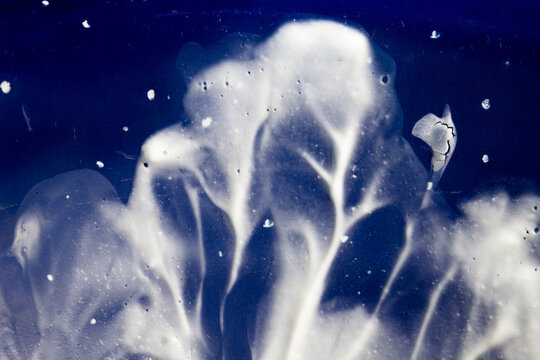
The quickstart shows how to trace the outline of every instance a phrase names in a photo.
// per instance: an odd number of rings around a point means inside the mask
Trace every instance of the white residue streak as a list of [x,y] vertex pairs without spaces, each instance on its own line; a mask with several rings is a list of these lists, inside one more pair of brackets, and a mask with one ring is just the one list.
[[26,123],[28,131],[30,132],[33,131],[33,130],[30,123],[30,119],[28,115],[26,110],[26,106],[23,104],[21,105],[22,111],[22,113]]
[[0,88],[4,94],[8,94],[11,90],[11,86],[10,82],[6,81],[2,81],[0,84]]
[[152,89],[151,89],[147,91],[147,96],[150,101],[153,101],[155,98],[155,91]]

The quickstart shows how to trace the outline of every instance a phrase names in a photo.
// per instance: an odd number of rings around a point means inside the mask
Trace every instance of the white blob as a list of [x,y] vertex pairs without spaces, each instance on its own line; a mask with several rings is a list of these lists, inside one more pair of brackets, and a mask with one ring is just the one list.
[[485,163],[488,163],[489,161],[489,156],[486,154],[485,153],[482,157],[482,161]]
[[101,161],[97,161],[96,164],[99,168],[103,168],[104,167],[104,163]]
[[153,89],[151,89],[147,91],[147,98],[151,101],[153,101],[155,98],[155,90]]
[[41,2],[43,7],[46,7],[50,5],[48,4],[50,4],[48,0],[44,0]]
[[201,124],[203,128],[208,128],[212,123],[212,119],[211,117],[207,117],[203,119],[202,118]]
[[431,39],[436,39],[440,38],[441,35],[440,32],[439,32],[435,30],[433,30],[430,36]]
[[482,101],[481,105],[483,109],[487,110],[489,109],[491,105],[490,103],[490,99],[487,99],[487,98]]
[[82,26],[87,29],[89,29],[91,26],[87,20],[86,19],[82,22]]
[[3,80],[0,84],[0,88],[4,94],[8,94],[11,90],[11,86],[10,82]]
[[[430,148],[432,153],[431,166],[431,177],[430,181],[431,185],[428,185],[428,190],[434,189],[437,185],[448,164],[455,149],[457,141],[457,133],[451,115],[449,106],[446,104],[443,114],[442,119],[430,113],[421,118],[414,126],[412,130],[412,135],[424,141]],[[431,192],[427,191],[423,201],[423,206],[427,205],[431,196]]]
[[52,282],[54,279],[53,275],[51,274],[47,274],[47,276],[46,276],[48,280],[48,281]]
[[128,126],[125,126],[121,129],[125,132],[128,132],[129,129]]
[[[456,145],[456,134],[448,107],[441,118],[429,113],[416,124],[412,133],[427,143],[433,152],[429,176],[402,135],[401,111],[392,85],[395,74],[395,63],[370,43],[368,36],[357,29],[329,21],[298,21],[284,25],[265,41],[244,38],[225,49],[222,62],[212,56],[210,67],[191,72],[183,107],[190,126],[174,125],[155,134],[144,142],[128,202],[120,200],[111,184],[96,171],[82,170],[60,175],[32,188],[20,206],[11,248],[0,260],[10,274],[2,276],[0,303],[0,344],[8,359],[108,358],[210,359],[218,357],[265,360],[284,359],[474,359],[488,357],[540,359],[540,321],[538,275],[538,197],[512,199],[498,194],[466,202],[459,217],[448,216],[448,209],[434,200],[427,209],[419,203],[432,195]],[[214,119],[209,127],[200,126],[205,118]],[[410,314],[406,304],[416,304]],[[74,201],[64,201],[70,193]]]

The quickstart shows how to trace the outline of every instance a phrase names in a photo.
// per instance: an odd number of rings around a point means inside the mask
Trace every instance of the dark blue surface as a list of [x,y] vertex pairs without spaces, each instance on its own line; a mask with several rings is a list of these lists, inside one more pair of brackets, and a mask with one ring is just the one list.
[[[12,90],[9,94],[0,93],[0,248],[4,253],[11,244],[18,206],[31,187],[44,180],[67,171],[87,168],[96,169],[110,181],[124,203],[130,194],[136,163],[121,154],[138,156],[143,142],[153,133],[171,124],[188,122],[182,103],[186,85],[177,66],[177,56],[182,45],[191,40],[210,46],[231,32],[247,32],[265,38],[285,21],[308,18],[330,18],[342,23],[362,26],[377,46],[395,60],[397,69],[395,86],[403,114],[403,135],[425,166],[429,166],[430,148],[409,134],[415,122],[428,112],[440,115],[445,104],[450,104],[459,136],[458,145],[438,190],[451,208],[486,189],[501,188],[516,196],[528,191],[537,192],[540,187],[540,121],[540,28],[538,21],[540,6],[537,1],[479,1],[447,4],[421,1],[400,2],[306,1],[214,1],[181,2],[167,1],[52,1],[44,8],[39,1],[28,2],[13,0],[0,4],[0,81],[10,81]],[[397,210],[390,207],[373,214],[354,231],[386,240],[378,244],[355,243],[352,253],[361,253],[371,260],[333,269],[334,289],[345,299],[356,296],[358,291],[369,294],[365,305],[370,312],[375,306],[386,274],[363,279],[353,288],[339,281],[341,273],[359,277],[371,268],[391,268],[403,241],[403,220]],[[242,298],[245,302],[225,302],[229,332],[221,334],[217,323],[207,323],[209,336],[222,337],[225,357],[248,358],[249,348],[246,335],[236,336],[253,326],[246,314],[254,314],[252,307],[267,290],[269,260],[244,263],[245,276],[232,290],[233,298]],[[416,297],[402,296],[399,314],[387,313],[388,317],[412,319],[422,311],[415,300],[427,287],[430,276],[420,279],[413,266],[402,275],[420,284]],[[248,253],[265,253],[267,233],[254,235]],[[223,52],[219,46],[199,62],[202,68],[222,58]],[[163,206],[173,218],[178,204],[166,198],[171,191],[164,189]],[[223,288],[227,280],[217,277],[206,281],[206,287]],[[205,237],[212,239],[217,231],[222,237],[225,225],[218,229],[206,228]],[[148,89],[156,89],[156,99],[150,103],[146,96]],[[480,104],[485,97],[491,99],[491,108],[485,111]],[[22,107],[31,121],[32,132],[28,130]],[[404,295],[410,291],[403,282],[397,286]],[[441,33],[440,39],[429,39],[433,29]],[[337,263],[350,264],[345,252]],[[381,225],[381,221],[393,221],[391,230]],[[217,263],[208,265],[218,274],[222,271]],[[87,30],[80,24],[86,18],[92,27]],[[490,159],[486,165],[481,161],[483,154],[488,154]],[[405,320],[400,324],[406,332],[410,324]],[[1,277],[10,277],[7,264]],[[98,160],[106,164],[101,170],[95,166]],[[218,308],[207,302],[209,313]],[[185,193],[175,193],[180,200],[186,197]],[[219,347],[219,340],[212,340],[212,346]],[[456,291],[455,298],[468,296]],[[236,356],[226,352],[237,348]],[[241,329],[234,324],[249,324]],[[458,210],[450,216],[459,217]]]

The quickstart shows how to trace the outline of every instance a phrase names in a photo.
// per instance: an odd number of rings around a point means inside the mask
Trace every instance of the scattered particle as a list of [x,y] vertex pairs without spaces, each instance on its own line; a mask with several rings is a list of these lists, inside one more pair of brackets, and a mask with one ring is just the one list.
[[482,160],[484,163],[488,163],[489,161],[489,156],[486,154],[484,154],[482,158]]
[[0,88],[4,94],[8,94],[11,90],[11,86],[10,82],[6,81],[2,81],[2,83],[0,83]]
[[87,20],[86,19],[82,22],[82,26],[87,29],[91,27],[91,26]]
[[222,251],[218,251],[218,255],[219,257],[223,257],[223,252]]
[[49,274],[48,273],[47,278],[51,283],[54,279],[53,275]]
[[348,241],[349,237],[345,235],[341,237],[341,242],[344,243]]
[[48,2],[50,1],[44,0],[41,2],[43,7],[45,7],[49,6],[50,3]]
[[90,324],[95,325],[96,323],[96,319],[94,318],[92,318],[90,322]]
[[151,89],[147,91],[147,96],[150,101],[153,101],[155,98],[155,91],[152,89]]
[[121,129],[125,132],[127,132],[129,130],[128,126],[125,126]]
[[68,199],[70,198],[70,196],[68,193],[65,198]]
[[486,98],[486,99],[483,100],[481,104],[484,109],[487,110],[490,108],[490,100]]
[[146,162],[144,162],[143,165],[146,169],[147,168],[149,167],[149,164]]
[[202,119],[201,123],[203,127],[203,128],[207,128],[211,125],[212,121],[213,121],[211,117],[207,117],[203,119]]
[[430,36],[431,39],[436,39],[440,38],[440,32],[439,32],[435,30],[433,30]]
[[266,228],[270,228],[274,226],[274,222],[272,220],[268,219],[266,219],[263,224],[263,227]]
[[99,168],[103,168],[104,167],[104,163],[100,161],[97,161],[96,164]]

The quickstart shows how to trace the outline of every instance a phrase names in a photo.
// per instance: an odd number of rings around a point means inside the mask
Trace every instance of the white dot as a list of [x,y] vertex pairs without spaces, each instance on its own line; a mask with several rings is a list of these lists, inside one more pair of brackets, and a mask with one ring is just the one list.
[[49,274],[48,273],[47,278],[51,283],[54,279],[53,275]]
[[223,257],[223,252],[222,251],[218,251],[218,253],[219,257]]
[[70,198],[70,196],[68,193],[65,198],[68,199]]
[[440,38],[440,33],[438,32],[439,31],[433,30],[430,36],[431,39],[436,39]]
[[41,2],[44,7],[47,7],[49,5],[49,1],[45,0],[44,0]]
[[82,22],[82,26],[87,29],[91,27],[91,26],[87,20],[86,19]]
[[103,168],[104,167],[104,163],[100,161],[97,161],[96,164],[99,168]]
[[207,128],[211,125],[212,121],[212,118],[211,117],[208,117],[204,118],[201,122],[202,126],[204,127],[202,128]]
[[344,243],[348,241],[349,237],[345,235],[341,237],[341,242]]
[[274,222],[272,220],[268,219],[266,219],[263,225],[264,228],[270,228],[274,226]]
[[127,132],[129,130],[128,126],[125,126],[121,129],[125,132]]
[[487,110],[490,108],[490,100],[486,98],[486,99],[483,100],[481,104],[484,109]]
[[11,86],[10,82],[6,81],[2,81],[2,83],[0,83],[0,87],[2,91],[4,94],[8,94],[11,90]]
[[486,154],[484,154],[482,158],[482,160],[484,163],[488,163],[489,161],[489,156]]
[[90,324],[95,325],[96,323],[96,319],[94,318],[92,318],[90,322]]
[[153,101],[155,98],[155,91],[152,89],[151,89],[147,91],[147,96],[150,101]]

